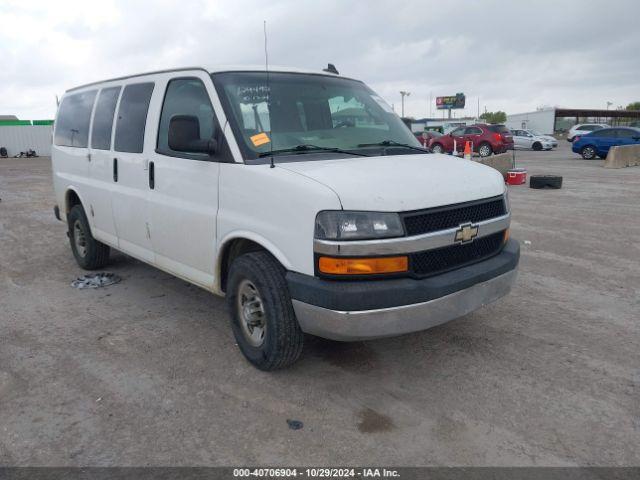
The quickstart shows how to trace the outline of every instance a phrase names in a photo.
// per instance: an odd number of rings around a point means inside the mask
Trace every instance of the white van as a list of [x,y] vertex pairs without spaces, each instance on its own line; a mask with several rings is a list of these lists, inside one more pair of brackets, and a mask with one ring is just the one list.
[[71,89],[64,94],[56,117],[52,158],[57,217],[68,223],[71,248],[80,267],[91,270],[106,266],[111,247],[227,298],[236,340],[244,356],[259,369],[271,370],[291,364],[301,355],[304,333],[345,341],[389,336],[424,330],[468,313],[506,294],[515,280],[520,246],[509,238],[510,213],[504,181],[496,170],[464,159],[430,153],[422,147],[390,107],[364,83],[332,73],[284,69],[236,68],[218,69],[186,68],[113,79]]

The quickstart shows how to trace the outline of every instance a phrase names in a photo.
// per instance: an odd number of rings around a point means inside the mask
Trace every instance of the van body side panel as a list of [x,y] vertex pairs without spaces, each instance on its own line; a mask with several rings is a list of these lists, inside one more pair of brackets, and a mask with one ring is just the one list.
[[[220,164],[220,206],[218,216],[218,240],[232,238],[239,232],[249,230],[253,232],[257,243],[268,249],[265,243],[276,245],[281,253],[279,260],[287,270],[314,275],[313,244],[316,213],[323,209],[341,209],[339,198],[332,190],[313,180],[280,167],[276,164],[275,168],[265,165]],[[259,242],[258,238],[264,238],[266,242]]]

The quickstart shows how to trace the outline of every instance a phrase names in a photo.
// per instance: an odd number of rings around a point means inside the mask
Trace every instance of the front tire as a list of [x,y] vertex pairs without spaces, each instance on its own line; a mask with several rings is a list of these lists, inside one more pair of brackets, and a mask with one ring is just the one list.
[[260,370],[269,371],[286,367],[294,363],[302,354],[304,335],[296,319],[286,281],[284,268],[267,252],[251,252],[234,259],[230,269],[227,292],[227,303],[231,316],[232,329],[239,348],[248,361]]
[[490,156],[493,152],[492,148],[490,144],[485,142],[486,143],[482,143],[479,147],[478,152],[481,157],[486,157]]
[[590,145],[586,145],[588,146],[583,147],[581,151],[581,155],[583,159],[587,160],[591,160],[595,158],[596,156],[596,151],[594,147]]
[[539,142],[534,142],[532,146],[532,149],[535,151],[541,151],[542,149],[542,144]]
[[109,262],[110,247],[98,241],[92,236],[89,224],[82,205],[74,205],[67,216],[69,237],[72,251],[78,265],[85,270],[93,270],[102,268]]
[[431,149],[433,153],[437,153],[439,154],[444,152],[443,146],[441,144],[435,143],[431,148]]

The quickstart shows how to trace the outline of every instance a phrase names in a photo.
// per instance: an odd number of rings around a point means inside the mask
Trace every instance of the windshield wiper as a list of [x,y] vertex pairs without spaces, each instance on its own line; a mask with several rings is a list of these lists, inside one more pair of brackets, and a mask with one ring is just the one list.
[[320,152],[331,152],[347,154],[357,156],[363,156],[367,157],[368,155],[338,148],[336,147],[323,147],[307,144],[302,144],[291,148],[281,149],[261,153],[258,155],[260,158],[277,155],[290,154],[288,153],[297,154],[302,154]]
[[367,143],[359,144],[358,147],[366,147],[377,146],[388,147],[392,146],[397,147],[402,147],[422,152],[427,153],[432,153],[430,149],[421,147],[417,147],[412,145],[402,143],[391,140],[385,140],[380,142],[374,143]]

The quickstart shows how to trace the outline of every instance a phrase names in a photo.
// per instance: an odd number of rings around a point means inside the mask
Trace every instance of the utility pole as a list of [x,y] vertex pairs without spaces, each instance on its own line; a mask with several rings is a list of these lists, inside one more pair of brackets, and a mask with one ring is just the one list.
[[606,104],[606,109],[609,110],[609,107],[614,104],[612,103],[614,102],[607,101]]
[[405,96],[409,96],[410,94],[410,92],[406,91],[402,91],[398,92],[401,94],[401,117],[403,117],[405,116],[404,105],[404,100]]

